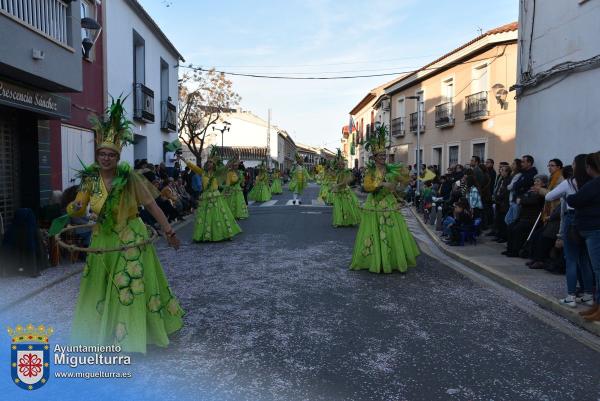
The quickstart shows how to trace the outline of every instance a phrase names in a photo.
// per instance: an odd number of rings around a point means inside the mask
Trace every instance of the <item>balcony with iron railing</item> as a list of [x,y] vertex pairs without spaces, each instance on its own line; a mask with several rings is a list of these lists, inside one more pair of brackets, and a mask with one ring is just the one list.
[[65,46],[70,46],[69,39],[69,32],[68,28],[71,19],[68,11],[69,7],[68,2],[60,0],[0,0],[0,13],[5,15],[21,24],[22,24],[42,35]]
[[403,117],[399,117],[391,120],[391,132],[392,136],[397,137],[401,137],[405,135],[405,131],[404,122],[405,118]]
[[465,120],[470,121],[475,121],[489,118],[488,103],[488,95],[487,91],[483,91],[465,97]]
[[154,92],[150,89],[144,85],[140,83],[136,83],[134,86],[134,118],[146,122],[155,122],[154,105]]
[[[418,132],[417,131],[418,123],[418,112],[415,112],[410,114],[410,131],[414,133]],[[424,118],[422,112],[421,114],[421,118],[419,130],[422,134],[425,130],[425,126],[423,122]]]
[[435,126],[439,128],[450,127],[454,125],[453,105],[452,100],[445,102],[440,104],[435,107]]
[[176,114],[176,106],[167,100],[163,100],[161,103],[161,129],[166,130],[173,131],[177,131]]

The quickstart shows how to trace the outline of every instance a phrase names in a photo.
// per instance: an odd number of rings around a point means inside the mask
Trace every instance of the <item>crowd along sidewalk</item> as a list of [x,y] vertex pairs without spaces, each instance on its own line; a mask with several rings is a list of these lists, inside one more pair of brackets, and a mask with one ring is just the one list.
[[577,313],[588,308],[580,305],[576,308],[572,308],[561,305],[557,300],[566,296],[566,287],[565,276],[552,274],[544,270],[529,269],[525,264],[527,260],[520,258],[509,258],[500,253],[505,250],[505,246],[488,240],[480,235],[475,245],[469,244],[462,246],[449,246],[442,241],[433,226],[426,224],[418,213],[411,206],[410,210],[412,215],[428,235],[439,247],[445,254],[495,281],[500,284],[513,290],[535,302],[545,309],[550,310],[592,333],[600,336],[600,322],[588,322]]
[[[84,262],[71,263],[64,258],[58,266],[49,267],[41,271],[41,275],[37,277],[33,277],[26,275],[21,275],[4,277],[0,277],[0,314],[14,306],[32,297],[57,284],[62,282],[75,275],[81,273],[84,266]],[[194,215],[188,215],[186,219],[173,225],[173,229],[177,231],[194,221]]]

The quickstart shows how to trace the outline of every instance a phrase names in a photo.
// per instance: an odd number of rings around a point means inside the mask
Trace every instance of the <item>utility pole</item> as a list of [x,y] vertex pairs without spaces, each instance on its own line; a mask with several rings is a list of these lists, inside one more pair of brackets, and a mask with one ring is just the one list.
[[422,164],[421,158],[420,143],[421,123],[422,119],[421,100],[421,94],[417,94],[416,96],[407,96],[406,99],[411,99],[416,100],[417,112],[417,128],[416,133],[417,137],[416,148],[417,146],[416,153],[417,175],[417,179],[416,194],[419,195],[421,187],[420,177],[421,173],[421,162]]
[[268,112],[268,117],[267,136],[267,156],[266,154],[267,159],[266,164],[267,168],[270,168],[270,163],[271,159],[270,154],[270,140],[271,120],[271,110],[269,107]]

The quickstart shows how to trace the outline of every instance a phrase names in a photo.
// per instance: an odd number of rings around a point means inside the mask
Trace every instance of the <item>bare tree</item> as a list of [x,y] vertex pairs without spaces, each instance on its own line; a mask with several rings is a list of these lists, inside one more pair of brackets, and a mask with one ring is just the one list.
[[240,103],[241,97],[232,89],[232,82],[226,78],[224,74],[212,69],[208,71],[195,70],[184,74],[179,81],[179,101],[178,124],[180,128],[179,137],[187,146],[197,159],[198,163],[201,163],[202,154],[208,129],[217,122],[223,113],[231,112]]

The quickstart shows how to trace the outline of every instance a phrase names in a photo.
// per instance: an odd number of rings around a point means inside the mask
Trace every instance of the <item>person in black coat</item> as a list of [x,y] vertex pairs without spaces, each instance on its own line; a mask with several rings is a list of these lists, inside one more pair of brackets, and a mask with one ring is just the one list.
[[594,306],[588,311],[581,313],[587,321],[600,321],[600,208],[600,152],[596,152],[586,156],[586,172],[593,178],[580,188],[577,193],[567,196],[567,204],[575,209],[575,225],[578,232],[585,242],[587,248],[595,278],[595,285],[596,289]]
[[513,185],[513,190],[518,197],[526,193],[534,184],[534,177],[536,177],[538,173],[536,167],[533,166],[534,162],[534,158],[529,155],[524,155],[521,160],[521,176],[518,181]]
[[521,209],[518,220],[509,225],[507,233],[508,233],[507,250],[501,253],[509,257],[518,257],[520,251],[527,240],[527,238],[539,217],[545,202],[545,198],[537,192],[537,188],[543,188],[547,186],[549,178],[545,175],[539,175],[534,178],[534,184],[530,190],[517,199],[517,203],[520,204]]

